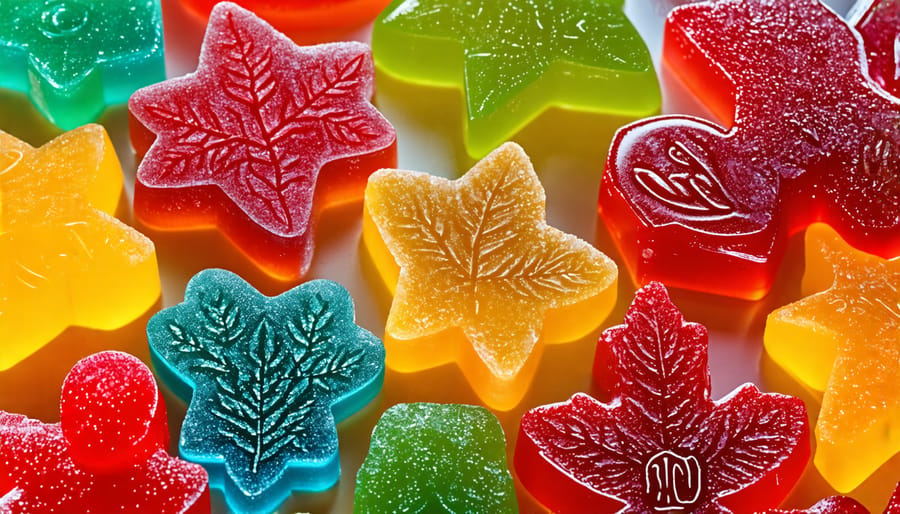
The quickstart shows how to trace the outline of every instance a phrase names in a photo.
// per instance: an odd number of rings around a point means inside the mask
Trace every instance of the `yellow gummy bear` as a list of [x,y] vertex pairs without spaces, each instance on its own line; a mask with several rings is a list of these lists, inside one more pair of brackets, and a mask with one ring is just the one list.
[[10,135],[0,131],[0,370],[11,368],[50,341],[70,325],[109,330],[119,328],[143,314],[160,296],[160,282],[153,242],[113,217],[122,192],[122,170],[106,131],[100,125],[88,125],[63,134],[40,148],[34,148]]
[[807,229],[807,252],[804,295],[820,291],[833,276],[833,282],[829,288],[769,314],[765,332],[765,347],[772,359],[812,389],[825,392],[816,428],[817,448],[814,462],[825,479],[838,491],[847,492],[854,489],[900,449],[900,295],[900,259],[887,260],[853,249],[826,225],[816,224]]
[[524,397],[539,359],[540,341],[561,342],[581,338],[599,325],[615,304],[617,269],[609,258],[585,242],[545,224],[545,194],[528,157],[518,145],[508,143],[491,153],[460,179],[453,181],[417,172],[384,169],[371,175],[365,194],[363,238],[379,272],[394,295],[385,330],[388,366],[399,371],[415,371],[457,361],[473,388],[485,403],[497,409],[511,409]]

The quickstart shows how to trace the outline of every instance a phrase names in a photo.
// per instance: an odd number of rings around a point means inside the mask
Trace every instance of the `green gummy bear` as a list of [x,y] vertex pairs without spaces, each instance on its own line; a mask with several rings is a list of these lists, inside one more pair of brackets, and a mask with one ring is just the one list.
[[568,109],[638,118],[658,112],[661,105],[661,94],[650,54],[645,44],[622,10],[624,0],[394,0],[376,20],[373,32],[373,51],[376,64],[382,70],[403,80],[432,86],[463,88],[467,110],[465,142],[471,157],[479,158],[512,136],[551,105]]
[[518,512],[514,483],[507,464],[505,436],[497,418],[483,407],[468,405],[415,403],[395,405],[386,411],[374,429],[369,452],[357,476],[353,513],[416,512],[489,512],[495,514]]
[[107,105],[124,104],[136,89],[165,79],[165,70],[160,0],[1,0],[0,7],[0,86],[27,94],[41,113],[62,129],[69,130],[97,119]]

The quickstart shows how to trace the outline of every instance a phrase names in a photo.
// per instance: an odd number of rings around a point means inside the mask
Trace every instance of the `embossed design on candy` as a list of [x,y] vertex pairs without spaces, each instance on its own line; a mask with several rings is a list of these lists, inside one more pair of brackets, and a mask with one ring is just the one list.
[[332,486],[339,476],[336,423],[370,402],[382,385],[384,365],[384,348],[378,339],[353,323],[353,307],[348,293],[338,284],[323,280],[311,281],[274,298],[265,298],[237,276],[222,270],[205,270],[194,277],[188,285],[185,302],[155,315],[148,326],[151,350],[161,376],[183,398],[192,398],[182,432],[180,450],[186,459],[202,463],[216,476],[226,475],[223,486],[228,504],[237,510],[272,511],[294,490],[322,490]]
[[[373,89],[373,71],[368,47],[359,43],[341,43],[299,48],[252,14],[229,3],[218,5],[211,18],[198,70],[194,74],[138,90],[128,105],[137,120],[158,135],[155,143],[148,149],[134,133],[132,138],[139,153],[146,152],[138,170],[135,203],[136,214],[149,225],[172,228],[194,228],[211,223],[220,226],[230,239],[270,274],[294,279],[305,272],[311,259],[313,215],[330,203],[347,202],[360,196],[366,176],[378,167],[394,164],[396,136],[391,126],[368,101]],[[261,240],[286,250],[273,253]]]
[[764,394],[748,383],[717,402],[711,401],[706,328],[694,323],[686,323],[661,284],[655,282],[639,290],[625,317],[625,324],[605,331],[598,345],[594,374],[599,381],[612,382],[613,401],[604,404],[580,392],[565,402],[538,407],[523,415],[513,463],[524,486],[546,507],[555,512],[755,512],[778,505],[802,474],[809,456],[809,430],[805,406],[801,400],[777,394]]
[[[885,93],[867,75],[860,39],[850,26],[817,0],[736,1],[716,0],[677,7],[666,21],[664,60],[712,110],[724,126],[688,116],[667,116],[643,120],[621,129],[614,138],[601,185],[598,208],[638,283],[661,279],[669,285],[757,300],[768,293],[790,236],[818,220],[832,225],[855,247],[889,258],[900,253],[900,151],[900,100]],[[677,254],[687,265],[672,267],[668,260]]]

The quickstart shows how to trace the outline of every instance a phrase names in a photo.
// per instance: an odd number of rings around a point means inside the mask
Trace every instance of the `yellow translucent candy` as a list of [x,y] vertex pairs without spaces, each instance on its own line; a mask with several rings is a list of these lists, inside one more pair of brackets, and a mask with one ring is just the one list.
[[827,289],[773,312],[768,318],[765,333],[765,346],[772,359],[812,389],[825,392],[816,428],[817,446],[815,464],[825,479],[841,493],[853,490],[886,461],[900,450],[900,259],[886,260],[851,248],[828,226],[817,224],[807,230],[807,255],[804,295]]
[[105,129],[98,125],[89,125],[66,133],[39,148],[34,148],[10,135],[0,131],[0,370],[8,369],[39,349],[70,325],[109,330],[121,327],[144,313],[160,295],[160,284],[154,247],[152,241],[113,217],[122,192],[122,170]]
[[364,240],[379,272],[394,295],[385,330],[388,366],[398,371],[416,371],[456,361],[482,401],[497,409],[514,408],[527,390],[539,358],[540,342],[563,342],[583,337],[600,324],[615,303],[616,266],[609,258],[585,242],[545,224],[545,194],[528,158],[520,147],[509,142],[493,152],[460,179],[453,181],[417,172],[384,169],[371,176],[365,194]]

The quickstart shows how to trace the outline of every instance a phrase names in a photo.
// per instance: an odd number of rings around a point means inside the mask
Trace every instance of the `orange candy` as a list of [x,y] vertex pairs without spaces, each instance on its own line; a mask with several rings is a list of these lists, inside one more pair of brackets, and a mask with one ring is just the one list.
[[365,194],[364,241],[380,273],[394,296],[385,331],[388,367],[404,372],[417,371],[456,361],[480,398],[492,408],[505,410],[515,407],[527,390],[539,359],[541,342],[562,342],[581,338],[599,325],[615,303],[616,266],[609,258],[585,242],[545,224],[545,194],[527,156],[519,146],[508,142],[481,161],[463,177],[454,181],[415,172],[385,169],[371,175]]
[[122,193],[122,170],[106,131],[100,125],[88,125],[63,134],[40,148],[34,148],[10,135],[0,131],[0,370],[11,368],[72,325],[109,330],[121,327],[144,313],[160,296],[160,284],[154,247],[151,241],[113,216]]
[[816,430],[817,446],[815,464],[825,479],[840,492],[850,491],[861,483],[882,464],[900,450],[900,342],[900,259],[888,260],[853,249],[829,227],[819,224],[807,230],[807,261],[803,287],[805,295],[820,291],[769,314],[765,334],[765,346],[772,359],[810,388],[824,393]]

